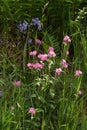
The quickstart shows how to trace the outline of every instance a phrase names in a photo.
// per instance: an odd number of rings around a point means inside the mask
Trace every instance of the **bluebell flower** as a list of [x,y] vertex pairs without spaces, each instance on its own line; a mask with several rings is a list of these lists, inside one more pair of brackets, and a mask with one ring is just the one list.
[[37,25],[38,30],[41,30],[41,23],[39,19],[40,18],[33,18],[31,24],[30,22],[31,27],[33,25]]
[[23,24],[22,22],[19,22],[18,26],[17,26],[21,32],[25,32],[23,31],[27,30],[28,26],[28,22],[24,20]]
[[33,39],[32,41],[32,38],[29,38],[28,41],[30,43],[32,43]]
[[24,20],[23,25],[22,23],[24,30],[26,30],[28,26],[28,22]]
[[38,23],[38,30],[41,30],[41,25],[42,24]]

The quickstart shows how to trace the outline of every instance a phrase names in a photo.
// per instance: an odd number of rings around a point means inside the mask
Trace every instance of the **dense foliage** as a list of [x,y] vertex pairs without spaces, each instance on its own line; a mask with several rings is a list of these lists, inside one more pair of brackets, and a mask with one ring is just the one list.
[[1,105],[0,114],[0,130],[86,130],[87,128],[87,78],[87,0],[0,0],[0,107]]

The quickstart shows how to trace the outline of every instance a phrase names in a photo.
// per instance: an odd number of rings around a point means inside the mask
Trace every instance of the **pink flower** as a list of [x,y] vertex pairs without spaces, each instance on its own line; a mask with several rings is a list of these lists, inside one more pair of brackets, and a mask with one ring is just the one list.
[[68,65],[65,59],[64,60],[63,58],[61,63],[64,68],[67,68],[68,66]]
[[18,81],[11,83],[15,86],[20,86],[21,82],[22,81]]
[[80,70],[76,70],[75,75],[75,76],[79,76],[82,75],[82,71]]
[[38,57],[40,60],[42,56],[42,54],[39,54]]
[[48,51],[49,49],[48,57],[55,57],[56,55],[54,51],[54,48],[53,47],[49,47]]
[[33,115],[36,113],[35,108],[31,107],[28,112],[32,114]]
[[37,62],[38,63],[32,64],[34,63],[28,63],[27,66],[28,67],[30,68],[41,69],[43,68],[43,65]]
[[37,62],[38,63],[33,64],[33,68],[38,69],[42,69],[43,67],[43,65]]
[[35,50],[33,51],[32,51],[28,54],[31,56],[35,56],[37,53],[37,51]]
[[82,95],[82,91],[80,89],[77,93],[78,95]]
[[60,75],[62,71],[62,69],[61,68],[57,68],[56,70],[56,74]]
[[54,51],[54,48],[53,47],[49,47],[48,51],[49,50],[50,51]]
[[39,54],[38,57],[40,59],[43,61],[47,60],[48,55],[46,54]]
[[48,54],[48,57],[55,57],[56,55],[54,51],[50,51]]
[[67,35],[66,35],[63,40],[66,44],[67,43],[71,42],[71,40],[69,36]]
[[54,51],[54,48],[53,47],[49,47],[48,50],[49,50],[48,57],[55,57],[56,55]]
[[35,43],[37,44],[41,44],[41,40],[39,39],[35,39]]
[[63,67],[66,68],[69,66],[66,64],[64,64]]
[[64,53],[67,55],[69,55],[69,51],[68,50]]
[[28,67],[33,68],[33,64],[32,63],[28,63],[27,66]]

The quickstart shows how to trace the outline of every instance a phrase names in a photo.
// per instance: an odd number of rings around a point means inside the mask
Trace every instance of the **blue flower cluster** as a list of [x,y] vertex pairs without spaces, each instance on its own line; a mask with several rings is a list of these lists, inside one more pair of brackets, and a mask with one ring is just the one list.
[[24,20],[23,24],[21,21],[18,25],[18,27],[21,32],[25,32],[23,31],[27,30],[28,26],[28,22]]
[[[19,26],[17,26],[21,33],[22,32],[23,32],[27,30],[28,26],[28,22],[24,20],[24,22],[22,22],[20,21],[18,25]],[[38,30],[41,30],[41,23],[39,19],[40,18],[33,18],[30,24],[30,26],[34,26],[37,25]]]
[[[27,35],[25,34],[29,34],[29,38],[27,39],[28,43],[32,44],[33,43],[33,39],[31,38],[35,33],[36,29],[40,30],[39,31],[43,28],[41,28],[41,23],[38,17],[34,18],[33,17],[30,23],[28,23],[25,19],[24,21],[20,21],[17,26],[17,27],[20,31],[21,33],[22,31],[22,34],[18,39],[18,45],[25,39]],[[35,29],[34,27],[35,25]],[[22,39],[21,38],[22,35]]]
[[31,24],[30,23],[31,27],[33,25],[37,25],[38,30],[41,30],[41,23],[39,19],[40,18],[33,18]]

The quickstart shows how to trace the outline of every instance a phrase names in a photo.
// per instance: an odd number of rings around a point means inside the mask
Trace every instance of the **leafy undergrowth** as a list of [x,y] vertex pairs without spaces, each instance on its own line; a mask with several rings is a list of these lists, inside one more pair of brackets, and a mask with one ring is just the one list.
[[11,130],[9,129],[18,130],[52,130],[56,129],[61,130],[77,130],[79,129],[84,130],[87,128],[86,117],[86,99],[87,95],[85,89],[83,81],[83,77],[84,73],[81,67],[82,67],[80,63],[81,61],[82,60],[77,57],[75,57],[79,59],[70,60],[69,48],[72,41],[70,37],[69,36],[65,36],[63,40],[62,47],[61,56],[59,56],[55,53],[55,49],[51,46],[47,46],[44,50],[44,40],[41,41],[40,39],[36,38],[33,42],[32,44],[26,42],[23,51],[20,49],[21,45],[17,46],[13,46],[7,47],[7,49],[4,47],[1,48],[1,61],[0,67],[1,71],[0,76],[0,103],[1,107],[0,112],[1,116],[0,123],[0,128],[3,130]]
[[[87,128],[87,72],[87,42],[86,38],[87,30],[83,27],[86,26],[86,8],[84,8],[77,13],[74,8],[76,7],[73,2],[67,1],[63,2],[59,2],[58,5],[54,2],[42,0],[42,1],[39,0],[28,3],[24,2],[20,2],[20,0],[16,0],[12,3],[8,0],[2,0],[0,7],[1,12],[0,14],[2,21],[0,18],[0,29],[2,30],[0,33],[0,107],[1,105],[0,114],[0,130],[86,130]],[[72,15],[74,18],[75,12],[78,17],[75,16],[75,20],[72,19]],[[84,25],[81,24],[82,20],[84,20]],[[65,12],[60,8],[63,7]],[[56,10],[52,10],[57,6]],[[58,15],[56,12],[58,8]],[[73,8],[73,12],[70,10]],[[50,24],[53,24],[51,28]]]

